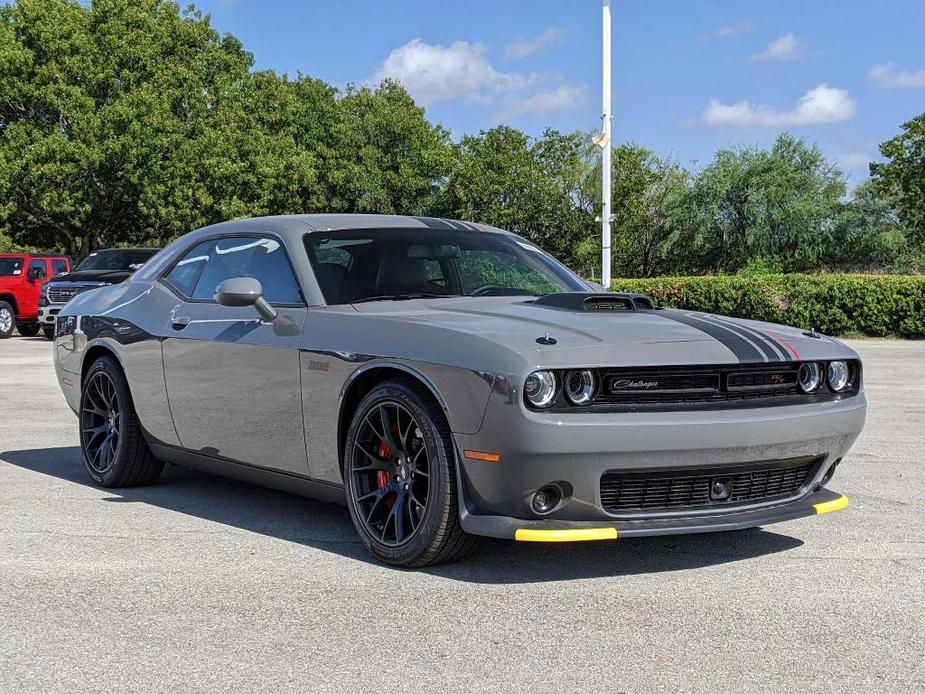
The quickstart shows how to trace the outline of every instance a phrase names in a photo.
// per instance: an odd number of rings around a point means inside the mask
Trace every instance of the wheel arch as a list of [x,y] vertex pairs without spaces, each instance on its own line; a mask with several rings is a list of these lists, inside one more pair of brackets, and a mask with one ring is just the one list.
[[18,305],[16,299],[14,295],[10,293],[0,293],[0,301],[3,301],[7,303],[12,307],[14,315],[14,323],[16,318],[19,314],[19,310]]
[[406,365],[392,362],[377,362],[360,368],[353,373],[343,387],[340,402],[337,427],[337,445],[339,465],[342,477],[344,469],[344,454],[347,434],[353,415],[365,395],[378,385],[392,378],[403,378],[417,382],[427,390],[449,420],[449,413],[447,403],[433,382],[420,372]]
[[120,358],[116,351],[104,343],[97,343],[90,346],[84,353],[81,363],[80,381],[81,387],[92,364],[100,358],[106,356],[113,357],[124,371],[124,367]]

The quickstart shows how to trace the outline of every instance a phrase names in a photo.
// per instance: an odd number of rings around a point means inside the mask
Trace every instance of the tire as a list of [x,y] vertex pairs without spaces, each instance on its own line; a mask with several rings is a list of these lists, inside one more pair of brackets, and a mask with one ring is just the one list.
[[144,440],[125,377],[119,365],[113,357],[102,357],[91,365],[84,380],[81,393],[79,419],[81,448],[84,454],[85,466],[90,476],[101,486],[113,488],[147,485],[156,481],[163,468],[163,462],[155,458]]
[[394,566],[408,568],[450,563],[459,560],[472,550],[479,538],[463,531],[459,520],[454,449],[450,430],[443,413],[428,390],[410,379],[394,379],[380,384],[366,395],[357,408],[347,434],[344,456],[344,475],[348,507],[354,526],[364,545],[377,559]]
[[15,313],[12,306],[7,301],[0,301],[0,339],[5,339],[11,336],[15,327]]
[[40,325],[37,323],[23,323],[17,325],[17,329],[20,335],[24,337],[34,337],[40,332]]
[[44,336],[46,340],[53,340],[55,335],[55,330],[54,326],[43,326],[42,330]]

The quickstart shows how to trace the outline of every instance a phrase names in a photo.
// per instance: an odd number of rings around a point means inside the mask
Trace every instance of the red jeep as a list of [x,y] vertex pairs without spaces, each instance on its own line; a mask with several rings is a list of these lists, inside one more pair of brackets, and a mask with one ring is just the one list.
[[24,254],[0,254],[0,339],[7,338],[12,334],[14,326],[18,328],[21,335],[29,337],[36,335],[40,328],[38,321],[38,302],[42,286],[51,277],[70,270],[72,263],[70,258],[62,255],[44,254]]

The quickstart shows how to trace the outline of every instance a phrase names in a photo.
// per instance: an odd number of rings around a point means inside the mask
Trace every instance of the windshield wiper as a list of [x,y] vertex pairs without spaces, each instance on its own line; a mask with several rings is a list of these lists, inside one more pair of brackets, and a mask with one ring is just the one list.
[[427,293],[400,293],[396,294],[390,294],[367,297],[353,301],[352,304],[378,301],[397,301],[426,298],[444,298],[452,296],[447,294]]

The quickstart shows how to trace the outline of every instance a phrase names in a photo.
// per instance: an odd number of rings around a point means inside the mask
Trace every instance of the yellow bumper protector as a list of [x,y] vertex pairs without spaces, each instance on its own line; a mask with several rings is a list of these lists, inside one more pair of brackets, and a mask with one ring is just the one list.
[[828,501],[815,504],[812,506],[815,510],[816,514],[822,514],[837,511],[845,508],[848,504],[848,498],[843,495],[838,498]]
[[540,542],[567,542],[617,539],[618,535],[617,529],[612,527],[596,528],[560,529],[547,530],[522,528],[516,530],[515,537],[517,541]]

